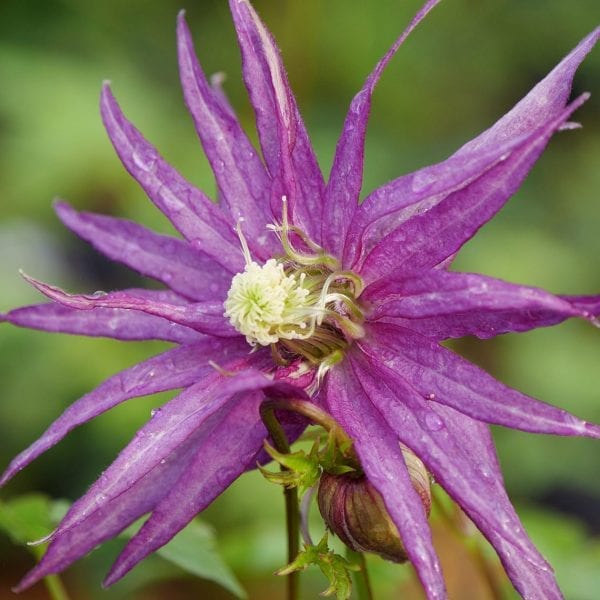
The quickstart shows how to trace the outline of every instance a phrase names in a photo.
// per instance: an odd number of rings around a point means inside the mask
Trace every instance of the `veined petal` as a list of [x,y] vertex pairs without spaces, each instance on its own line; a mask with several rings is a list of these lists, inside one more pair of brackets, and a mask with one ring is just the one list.
[[423,398],[447,405],[473,418],[486,422],[531,432],[570,436],[580,436],[600,438],[600,427],[586,422],[561,409],[534,399],[502,384],[479,368],[433,341],[411,332],[387,324],[370,327],[371,339],[361,347],[372,359],[380,361],[389,381],[407,381]]
[[[511,521],[516,531],[533,547],[533,545],[512,506],[506,492],[491,433],[488,426],[446,406],[431,403],[431,407],[443,420],[446,427],[456,439],[461,440],[462,447],[477,469],[489,474],[488,478],[495,486],[494,495],[508,512],[512,512]],[[552,568],[546,563],[538,565],[526,560],[522,560],[521,554],[508,542],[494,531],[490,531],[489,537],[504,566],[509,577],[523,598],[545,600],[558,600],[562,599]],[[494,498],[490,497],[490,503]]]
[[159,340],[184,344],[193,343],[203,337],[200,333],[192,329],[153,315],[134,310],[110,308],[97,308],[92,311],[78,309],[55,303],[48,303],[18,308],[0,316],[0,322],[5,321],[17,326],[47,331],[95,337],[106,337],[124,341]]
[[558,115],[537,129],[519,146],[503,160],[461,189],[452,193],[427,210],[413,216],[381,240],[367,256],[360,270],[361,276],[368,282],[376,280],[395,270],[401,270],[405,276],[435,266],[457,251],[484,224],[500,209],[518,188],[554,133],[590,95],[583,94]]
[[428,0],[412,20],[406,29],[379,62],[351,103],[335,153],[332,168],[326,189],[322,225],[324,246],[335,255],[341,256],[350,222],[357,208],[362,185],[365,137],[372,96],[380,77],[388,63],[405,40],[414,29],[441,0]]
[[374,399],[363,389],[347,360],[330,372],[327,379],[326,404],[329,412],[352,439],[363,468],[369,480],[381,494],[387,509],[398,529],[408,555],[426,591],[429,600],[446,598],[445,587],[438,558],[432,544],[431,533],[422,503],[411,482],[396,436],[374,406]]
[[185,388],[197,382],[213,369],[208,362],[213,361],[218,364],[248,355],[248,347],[244,340],[223,340],[208,337],[193,344],[174,348],[112,376],[93,391],[87,394],[68,407],[62,415],[45,431],[41,437],[12,461],[0,479],[0,487],[35,459],[59,442],[74,428],[96,417],[123,402],[133,398],[178,388]]
[[203,251],[181,240],[168,236],[160,235],[133,222],[108,216],[76,211],[66,202],[55,202],[55,209],[62,222],[82,238],[89,242],[98,250],[113,260],[121,262],[143,275],[159,280],[175,291],[189,298],[199,301],[225,298],[233,274],[224,269]]
[[315,243],[321,244],[321,228],[320,217],[322,209],[324,181],[304,125],[288,82],[278,49],[271,35],[251,5],[247,0],[230,0],[230,6],[241,50],[244,79],[255,111],[257,128],[267,168],[274,181],[274,186],[271,195],[271,207],[276,220],[281,217],[281,196],[286,195],[292,222],[303,229]]
[[521,560],[527,560],[541,568],[547,566],[546,562],[522,531],[520,524],[510,503],[497,494],[498,485],[482,463],[470,457],[461,443],[463,436],[456,438],[441,418],[416,391],[400,378],[391,378],[389,369],[380,368],[379,361],[370,360],[366,357],[354,356],[352,360],[356,374],[365,392],[401,441],[419,457],[436,479],[459,504],[493,544],[495,539],[502,538],[518,552]]
[[[49,574],[60,572],[103,542],[112,538],[152,509],[171,490],[195,454],[198,443],[205,436],[210,434],[212,424],[208,423],[201,427],[186,441],[169,453],[121,494],[107,499],[88,515],[82,514],[80,520],[67,528],[57,530],[51,534],[51,541],[42,559],[23,579],[14,589],[19,592],[24,590]],[[70,515],[79,503],[75,503],[69,513]]]
[[248,242],[256,257],[265,260],[275,252],[277,241],[274,235],[268,233],[266,226],[272,220],[268,203],[270,195],[271,182],[260,159],[231,110],[226,110],[207,80],[195,53],[192,38],[182,11],[179,15],[177,28],[180,75],[184,97],[207,156],[214,172],[221,198],[231,213],[234,222],[242,217]]
[[529,137],[526,133],[507,141],[476,151],[451,156],[443,162],[428,166],[394,180],[373,191],[357,209],[351,222],[344,249],[344,264],[355,269],[382,239],[412,217],[430,209],[451,193],[464,188],[471,182],[503,161]]
[[414,277],[401,280],[401,274],[392,273],[388,277],[368,286],[361,296],[363,302],[373,307],[369,318],[375,321],[379,320],[392,321],[436,340],[473,335],[484,339],[508,332],[521,332],[541,327],[554,325],[572,317],[592,319],[600,313],[600,302],[596,296],[571,301],[566,297],[556,296],[538,288],[522,286],[478,274],[449,272],[441,270],[431,270]]
[[[148,555],[165,544],[205,508],[248,468],[256,463],[256,459],[268,434],[260,417],[259,408],[264,399],[263,391],[255,391],[244,396],[238,395],[228,406],[228,412],[224,412],[222,420],[199,443],[194,457],[178,481],[173,485],[172,489],[157,505],[136,536],[130,540],[113,566],[103,585],[112,585]],[[285,384],[276,382],[272,384],[265,383],[261,386],[280,394],[292,393],[293,397],[304,396],[303,392]]]
[[107,308],[126,309],[144,312],[190,328],[203,333],[225,337],[234,337],[240,335],[223,316],[223,303],[218,301],[210,301],[194,303],[182,302],[175,304],[170,299],[164,300],[163,294],[149,290],[130,290],[89,295],[71,295],[56,287],[36,280],[23,274],[24,278],[42,293],[51,299],[66,306],[82,310],[91,310],[97,308]]
[[137,180],[151,200],[171,221],[176,228],[187,239],[210,256],[219,264],[231,272],[237,272],[243,269],[243,260],[233,227],[234,223],[230,222],[223,211],[199,190],[188,182],[160,156],[158,152],[124,116],[109,87],[106,83],[102,90],[100,109],[107,132],[116,151],[128,172]]

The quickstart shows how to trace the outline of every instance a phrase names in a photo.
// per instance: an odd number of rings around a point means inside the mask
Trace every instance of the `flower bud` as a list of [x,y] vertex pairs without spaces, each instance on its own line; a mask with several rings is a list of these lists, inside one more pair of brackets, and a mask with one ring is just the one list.
[[[396,526],[390,516],[379,493],[363,474],[358,476],[354,473],[339,475],[323,473],[319,484],[318,495],[318,503],[321,514],[327,525],[347,546],[356,551],[376,553],[388,560],[399,563],[407,561],[407,555]],[[431,497],[429,476],[422,462],[407,448],[401,447],[414,488],[419,495],[428,517],[431,509]]]

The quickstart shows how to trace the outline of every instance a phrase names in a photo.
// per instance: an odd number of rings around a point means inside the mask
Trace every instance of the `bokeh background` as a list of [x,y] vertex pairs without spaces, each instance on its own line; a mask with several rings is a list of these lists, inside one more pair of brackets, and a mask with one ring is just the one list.
[[[189,179],[214,195],[214,183],[183,104],[177,76],[174,29],[177,10],[185,7],[205,71],[227,73],[226,90],[255,140],[251,112],[241,80],[238,51],[225,0],[104,0],[1,0],[0,5],[0,311],[40,299],[20,278],[18,268],[73,291],[90,292],[148,283],[126,269],[106,261],[62,227],[50,208],[53,197],[66,198],[78,208],[127,217],[168,233],[171,228],[121,167],[103,130],[96,106],[101,82],[108,78],[127,115]],[[412,35],[388,69],[376,93],[368,136],[364,193],[401,174],[442,159],[499,117],[596,25],[600,14],[596,0],[446,0]],[[575,115],[585,128],[557,135],[518,194],[462,251],[455,268],[479,272],[564,293],[600,292],[600,51],[596,50],[579,69],[574,92],[592,91],[592,99]],[[323,169],[327,173],[347,105],[376,61],[420,6],[420,0],[255,0],[255,5],[279,41],[290,78]],[[600,454],[597,442],[536,436],[497,428],[495,434],[509,492],[536,542],[555,567],[568,599],[595,600],[600,588]],[[0,466],[35,439],[65,407],[108,376],[160,350],[161,345],[118,342],[32,332],[3,325],[0,332]],[[454,347],[508,384],[593,421],[600,421],[600,331],[584,322],[569,322],[554,328],[487,341],[461,340]],[[253,598],[283,598],[283,583],[271,573],[285,562],[281,491],[251,474],[231,488],[205,515],[218,534],[218,548]],[[3,501],[34,491],[72,500],[78,497],[166,396],[132,401],[78,430],[1,490]],[[111,542],[70,570],[64,579],[74,599],[233,598],[215,586],[194,580],[157,557],[150,558],[123,582],[103,592],[99,581],[123,542]],[[487,592],[470,579],[468,561],[441,533],[438,538],[455,599],[485,598]],[[409,567],[389,566],[372,561],[379,598],[421,598]],[[10,589],[31,564],[30,554],[0,533],[0,598],[13,598]],[[306,576],[305,598],[313,598],[327,585],[317,572]],[[25,600],[48,597],[42,584],[20,596]]]

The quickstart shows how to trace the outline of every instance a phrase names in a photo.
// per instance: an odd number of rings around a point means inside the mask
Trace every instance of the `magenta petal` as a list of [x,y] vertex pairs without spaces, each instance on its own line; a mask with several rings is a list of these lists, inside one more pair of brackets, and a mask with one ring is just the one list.
[[512,505],[497,494],[497,484],[483,462],[472,458],[462,445],[462,436],[456,438],[435,410],[408,385],[399,378],[391,379],[391,370],[381,368],[377,362],[354,357],[353,365],[363,388],[390,427],[394,430],[401,442],[408,446],[424,463],[438,481],[459,504],[493,544],[499,539],[511,545],[521,558],[546,569],[548,565],[523,532]]
[[[195,454],[197,445],[202,438],[210,433],[210,427],[201,427],[187,441],[176,448],[135,482],[123,493],[107,500],[88,516],[83,515],[80,521],[65,529],[59,529],[52,534],[50,543],[42,559],[23,579],[14,589],[18,592],[23,591],[47,575],[60,572],[103,542],[112,538],[152,509],[171,489],[185,470],[190,461]],[[78,503],[71,508],[70,515]]]
[[277,241],[274,235],[266,233],[266,225],[272,221],[268,202],[270,195],[271,182],[260,159],[231,110],[223,108],[223,102],[208,83],[196,56],[190,32],[181,11],[178,20],[178,51],[181,81],[185,100],[208,158],[214,171],[221,198],[230,212],[235,223],[241,216],[244,220],[244,230],[251,248],[256,256],[262,260],[269,258],[276,250]]
[[291,220],[300,227],[317,243],[321,243],[321,226],[320,219],[324,184],[321,172],[289,84],[279,51],[271,35],[253,8],[247,0],[229,0],[242,55],[243,75],[256,116],[256,123],[263,153],[268,170],[275,183],[271,196],[271,205],[274,215],[278,220],[281,216],[281,196],[285,195],[287,199]]
[[383,279],[367,287],[361,297],[363,302],[373,307],[369,319],[391,321],[437,340],[472,335],[482,338],[489,338],[507,332],[522,332],[541,327],[554,325],[572,317],[592,318],[600,312],[600,306],[594,306],[594,297],[581,299],[571,302],[568,298],[553,295],[541,289],[517,285],[482,275],[431,270],[407,279],[402,279],[400,274],[391,273],[389,278]]
[[224,269],[209,256],[199,249],[176,238],[157,234],[133,222],[102,215],[76,211],[65,202],[55,202],[55,210],[64,224],[107,256],[126,265],[144,275],[157,279],[178,293],[198,301],[224,298],[231,282],[232,273]]
[[17,326],[52,332],[56,332],[97,337],[107,337],[124,341],[161,340],[178,343],[192,343],[203,337],[197,331],[159,317],[138,311],[112,308],[97,308],[93,311],[77,309],[55,303],[48,303],[15,309],[6,314],[0,314],[0,322],[5,321]]
[[173,389],[187,387],[195,383],[212,371],[209,361],[213,361],[219,364],[248,354],[247,344],[240,338],[239,342],[210,338],[206,338],[194,344],[171,349],[112,376],[93,391],[87,394],[68,407],[62,415],[45,431],[41,437],[12,461],[0,479],[0,487],[36,458],[63,439],[72,429],[92,419],[129,399]]
[[374,400],[367,390],[363,389],[353,372],[353,368],[346,361],[330,373],[327,380],[326,401],[327,409],[352,439],[364,470],[370,481],[381,494],[387,509],[398,528],[408,555],[416,570],[430,600],[446,598],[445,586],[438,559],[432,544],[431,533],[422,503],[411,482],[396,436],[373,404]]
[[330,175],[325,192],[325,200],[322,225],[324,246],[335,255],[341,255],[350,222],[357,207],[362,186],[365,136],[373,92],[386,66],[408,36],[415,28],[441,0],[428,0],[412,20],[406,29],[379,62],[351,103],[336,150]]
[[534,399],[502,384],[476,366],[435,342],[409,331],[386,324],[370,326],[371,337],[362,347],[372,360],[380,363],[390,381],[407,382],[425,398],[451,407],[478,420],[531,432],[570,436],[580,436],[600,438],[600,427],[586,422],[561,409]]
[[164,545],[206,507],[246,470],[256,464],[256,459],[267,433],[259,414],[260,405],[264,400],[263,392],[258,391],[234,398],[230,404],[231,408],[197,446],[195,455],[178,481],[172,486],[172,490],[159,502],[136,536],[131,539],[114,564],[104,582],[106,586],[112,585],[148,555]]
[[[463,449],[478,469],[489,474],[489,478],[495,485],[494,494],[509,511],[512,507],[506,492],[492,437],[488,426],[446,406],[431,404],[432,408],[439,414],[448,430],[455,439],[461,440]],[[497,535],[493,542],[495,548],[514,586],[524,598],[533,598],[558,600],[562,598],[553,571],[547,563],[539,565],[523,559],[512,545]],[[512,513],[512,524],[529,544],[533,545],[513,508]]]
[[23,275],[28,282],[49,298],[66,306],[82,310],[91,310],[97,308],[110,308],[134,310],[143,312],[166,319],[173,323],[183,325],[200,332],[218,336],[231,337],[236,337],[240,334],[226,321],[223,315],[223,303],[218,301],[210,301],[195,303],[181,303],[174,304],[170,298],[166,299],[164,293],[147,290],[131,290],[106,293],[102,292],[91,295],[71,295],[58,288],[36,280],[26,275]]
[[358,208],[351,223],[344,250],[344,264],[355,267],[363,262],[365,258],[381,240],[413,216],[425,212],[453,192],[464,188],[471,182],[504,160],[528,138],[525,134],[502,143],[480,150],[453,156],[440,163],[425,167],[414,172],[400,177],[373,191]]
[[505,159],[463,188],[449,195],[427,211],[415,215],[381,240],[368,255],[361,268],[361,275],[368,281],[373,281],[397,269],[407,275],[435,266],[457,251],[484,224],[500,209],[518,188],[553,134],[589,96],[583,94],[557,116],[536,130]]
[[101,112],[107,132],[126,169],[140,184],[149,197],[185,237],[221,265],[231,272],[237,272],[243,269],[243,261],[233,227],[234,223],[228,221],[224,212],[199,190],[188,182],[158,154],[157,150],[146,141],[141,134],[125,117],[107,85],[104,85],[101,97]]
[[361,269],[361,275],[368,281],[374,281],[396,270],[406,276],[435,266],[454,253],[476,233],[478,229],[494,216],[518,188],[554,133],[589,96],[583,94],[556,117],[538,129],[502,161],[466,186],[445,198],[428,211],[415,215],[381,240],[366,258]]

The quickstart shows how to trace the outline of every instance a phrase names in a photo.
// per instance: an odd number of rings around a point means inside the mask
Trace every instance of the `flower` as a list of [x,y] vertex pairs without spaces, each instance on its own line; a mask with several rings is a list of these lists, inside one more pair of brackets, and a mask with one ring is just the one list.
[[[216,177],[221,203],[216,205],[172,168],[125,117],[107,85],[102,89],[101,110],[106,129],[123,164],[184,238],[161,236],[133,222],[76,211],[63,202],[56,203],[57,214],[69,228],[111,258],[163,283],[166,289],[74,295],[27,277],[52,303],[15,309],[1,319],[22,327],[127,340],[161,339],[176,346],[116,375],[72,405],[35,443],[13,460],[0,481],[4,483],[76,427],[130,398],[183,387],[183,391],[159,409],[53,531],[44,559],[18,584],[21,591],[49,573],[58,572],[148,512],[148,519],[123,550],[105,581],[108,586],[172,537],[258,459],[266,433],[258,412],[265,395],[306,399],[327,410],[352,439],[368,481],[381,496],[430,599],[447,597],[422,501],[412,485],[399,442],[412,450],[494,546],[516,589],[526,598],[561,598],[552,570],[529,540],[506,494],[488,425],[492,423],[532,432],[600,437],[600,428],[503,385],[441,345],[442,340],[468,335],[482,338],[552,325],[574,316],[593,321],[600,313],[600,297],[561,296],[480,275],[447,270],[454,255],[513,195],[555,132],[570,127],[569,117],[587,98],[587,94],[568,102],[574,72],[600,36],[599,28],[579,43],[531,92],[493,126],[440,163],[399,178],[375,190],[359,206],[365,133],[372,94],[384,68],[406,38],[440,0],[429,0],[376,67],[350,105],[327,184],[321,174],[272,37],[247,0],[229,0],[242,54],[244,77],[256,115],[262,160],[247,138],[219,86],[208,82],[195,56],[183,13],[178,22],[178,54],[185,100]],[[291,438],[300,434],[303,425],[291,420],[286,423]]]

